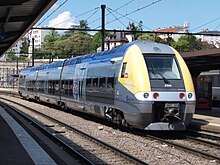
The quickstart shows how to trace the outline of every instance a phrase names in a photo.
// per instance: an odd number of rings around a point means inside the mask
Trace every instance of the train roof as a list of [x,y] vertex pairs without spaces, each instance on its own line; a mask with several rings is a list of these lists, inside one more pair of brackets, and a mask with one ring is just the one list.
[[62,61],[54,62],[49,64],[45,64],[38,66],[23,69],[22,71],[31,71],[42,70],[51,68],[55,68],[64,66],[73,65],[81,63],[88,62],[96,61],[106,59],[110,59],[118,57],[122,57],[129,46],[136,45],[141,49],[142,53],[155,53],[162,52],[168,54],[173,54],[172,50],[169,46],[162,44],[157,43],[155,42],[149,41],[143,40],[145,41],[135,41],[122,46],[101,52],[90,54],[79,56],[67,59]]

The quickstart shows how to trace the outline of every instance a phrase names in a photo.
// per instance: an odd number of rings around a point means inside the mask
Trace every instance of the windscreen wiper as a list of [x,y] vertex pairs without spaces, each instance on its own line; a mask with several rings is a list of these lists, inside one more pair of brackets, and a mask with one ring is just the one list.
[[155,74],[159,74],[162,78],[164,82],[164,83],[169,84],[170,84],[170,81],[165,78],[161,73],[155,71],[155,69],[152,63],[150,63],[152,69],[152,73]]
[[170,81],[164,77],[161,73],[157,72],[157,74],[159,74],[162,78],[166,84],[170,84]]

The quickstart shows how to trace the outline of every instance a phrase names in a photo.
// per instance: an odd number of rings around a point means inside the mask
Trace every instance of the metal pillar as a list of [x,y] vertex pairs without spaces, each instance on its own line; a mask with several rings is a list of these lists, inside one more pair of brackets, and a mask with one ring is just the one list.
[[32,68],[34,65],[34,57],[35,59],[34,55],[35,57],[34,46],[34,38],[32,38]]
[[105,11],[106,5],[101,5],[102,13],[102,22],[101,37],[101,41],[102,45],[101,46],[101,50],[104,51],[104,46],[105,32]]
[[17,56],[16,63],[16,74],[18,74],[18,58]]

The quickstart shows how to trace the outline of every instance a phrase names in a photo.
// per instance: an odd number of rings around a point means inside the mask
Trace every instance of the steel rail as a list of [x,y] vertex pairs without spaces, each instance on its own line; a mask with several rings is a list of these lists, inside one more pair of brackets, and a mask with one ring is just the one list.
[[[109,144],[94,137],[71,126],[58,120],[46,115],[31,108],[17,102],[4,98],[0,97],[2,99],[13,103],[23,107],[29,110],[34,112],[35,113],[44,117],[56,123],[60,123],[58,124],[70,130],[78,133],[78,134],[83,136],[89,139],[90,139],[100,145],[111,150],[117,154],[123,157],[131,162],[135,164],[141,164],[145,165],[149,164],[137,158],[132,155],[125,152]],[[22,114],[23,117],[23,115],[26,117],[24,118],[29,118],[30,122],[32,120],[25,114]],[[20,111],[16,111],[16,112],[21,113]],[[45,127],[42,127],[42,129],[45,129]],[[66,148],[69,148],[67,145]],[[88,162],[90,162],[89,159]],[[14,108],[13,105],[12,107]],[[80,153],[79,156],[81,155]]]

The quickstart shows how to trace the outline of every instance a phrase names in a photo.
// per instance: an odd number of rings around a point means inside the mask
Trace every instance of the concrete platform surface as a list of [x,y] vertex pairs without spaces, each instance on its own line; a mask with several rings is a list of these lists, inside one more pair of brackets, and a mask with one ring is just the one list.
[[56,164],[52,158],[47,154],[31,136],[13,119],[1,106],[0,108],[0,160],[0,164],[15,165],[13,164],[20,165],[31,165],[35,164],[40,165],[45,165],[47,164],[54,165]]
[[196,126],[198,128],[207,130],[220,132],[220,108],[218,107],[213,107],[212,110],[196,110],[196,112],[193,117],[193,119],[191,123],[192,126]]

